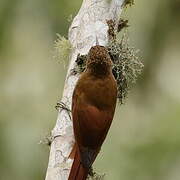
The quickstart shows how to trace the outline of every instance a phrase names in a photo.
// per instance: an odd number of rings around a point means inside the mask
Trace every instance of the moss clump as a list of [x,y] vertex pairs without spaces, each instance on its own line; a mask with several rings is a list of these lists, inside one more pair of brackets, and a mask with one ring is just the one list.
[[108,51],[113,62],[113,66],[112,70],[115,78],[117,82],[118,90],[118,98],[121,104],[125,102],[124,101],[127,96],[132,84],[136,82],[138,75],[140,75],[143,68],[143,65],[139,59],[137,55],[137,50],[134,48],[129,46],[128,43],[127,36],[123,35],[122,39],[120,40],[110,41],[107,47]]
[[54,58],[61,62],[65,63],[63,64],[66,65],[64,64],[69,60],[69,56],[72,48],[70,41],[68,40],[64,37],[58,34],[56,35],[58,36],[57,39],[54,44]]

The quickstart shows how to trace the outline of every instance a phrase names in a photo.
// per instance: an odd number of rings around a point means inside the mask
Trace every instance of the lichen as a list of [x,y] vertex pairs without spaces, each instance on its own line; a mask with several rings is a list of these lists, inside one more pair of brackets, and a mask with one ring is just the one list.
[[53,140],[53,138],[51,134],[49,134],[51,133],[47,134],[44,138],[39,141],[39,144],[41,144],[45,145],[50,146]]
[[54,58],[58,60],[58,62],[63,62],[64,66],[65,66],[65,65],[69,59],[70,51],[71,53],[72,47],[70,41],[68,40],[64,37],[58,34],[57,35],[57,40],[55,40],[54,47]]
[[94,171],[92,176],[89,175],[87,179],[88,180],[104,180],[105,178],[104,179],[105,175],[106,174],[98,174],[95,172]]
[[118,98],[121,104],[123,104],[125,99],[127,96],[129,91],[132,86],[136,81],[138,76],[141,74],[143,67],[143,65],[139,59],[137,55],[137,51],[138,52],[134,47],[130,47],[128,43],[128,39],[126,35],[124,34],[121,40],[110,41],[107,46],[108,51],[113,62],[113,66],[112,71],[117,82],[118,94]]

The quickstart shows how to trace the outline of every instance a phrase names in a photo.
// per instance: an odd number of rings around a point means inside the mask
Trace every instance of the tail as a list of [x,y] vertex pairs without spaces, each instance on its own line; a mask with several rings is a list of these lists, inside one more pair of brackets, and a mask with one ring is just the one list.
[[86,179],[88,175],[88,171],[90,171],[86,168],[84,168],[80,160],[80,156],[78,151],[76,151],[73,164],[72,165],[68,180],[86,180]]

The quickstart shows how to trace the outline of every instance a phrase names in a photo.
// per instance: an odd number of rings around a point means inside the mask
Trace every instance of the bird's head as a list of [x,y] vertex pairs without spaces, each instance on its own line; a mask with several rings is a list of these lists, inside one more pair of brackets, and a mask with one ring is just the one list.
[[110,71],[112,66],[112,62],[108,52],[106,48],[103,46],[98,45],[91,47],[91,49],[89,51],[86,64],[87,68],[88,69],[92,70],[96,73],[103,74],[105,74]]

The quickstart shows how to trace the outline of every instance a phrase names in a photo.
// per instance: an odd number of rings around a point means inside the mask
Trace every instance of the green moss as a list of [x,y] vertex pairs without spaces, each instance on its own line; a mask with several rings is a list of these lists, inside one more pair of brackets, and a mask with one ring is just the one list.
[[57,39],[54,44],[54,58],[58,60],[59,62],[63,62],[65,66],[65,63],[69,60],[69,56],[71,52],[72,47],[70,41],[68,40],[64,37],[58,34],[56,35],[58,36]]

